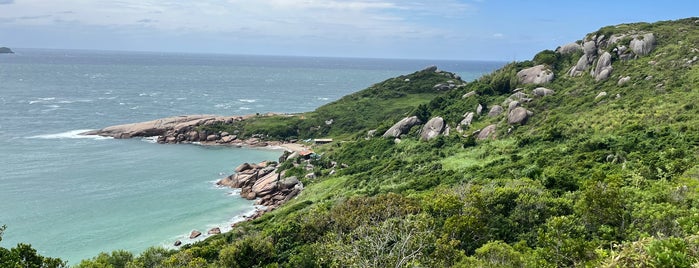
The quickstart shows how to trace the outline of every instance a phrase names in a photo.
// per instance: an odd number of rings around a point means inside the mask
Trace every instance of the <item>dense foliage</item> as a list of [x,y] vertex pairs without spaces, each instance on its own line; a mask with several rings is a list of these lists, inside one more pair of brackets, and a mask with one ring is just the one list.
[[[0,247],[0,267],[7,268],[57,268],[66,267],[66,262],[56,258],[46,257],[39,254],[37,252],[31,245],[21,243],[10,249]],[[2,241],[2,237],[7,227],[3,224],[0,228],[0,242]]]
[[[120,250],[83,261],[78,267],[461,267],[551,267],[574,266],[619,267],[688,267],[699,264],[699,118],[695,101],[699,96],[699,44],[699,18],[650,24],[642,23],[606,27],[591,35],[607,35],[634,32],[654,32],[658,47],[649,55],[626,61],[615,59],[611,78],[599,81],[586,74],[576,78],[566,75],[582,52],[565,55],[548,50],[538,53],[532,61],[516,62],[466,85],[443,92],[432,92],[434,83],[443,83],[444,78],[432,72],[414,74],[387,81],[306,114],[287,118],[269,117],[235,128],[242,133],[264,133],[275,139],[328,136],[344,140],[315,148],[323,157],[312,162],[312,171],[306,171],[304,162],[282,163],[288,174],[316,173],[315,179],[302,178],[306,188],[296,199],[254,221],[244,223],[234,230],[173,252],[153,247],[137,257]],[[487,107],[503,103],[517,87],[529,93],[536,86],[519,84],[516,74],[520,69],[546,63],[556,75],[553,82],[545,86],[557,92],[522,105],[535,114],[525,125],[508,125],[506,116],[479,115],[462,134],[456,132],[427,141],[418,141],[420,126],[416,126],[397,143],[392,139],[366,138],[366,131],[377,128],[379,134],[403,116],[416,115],[423,119],[441,115],[452,127],[479,104]],[[494,123],[498,126],[495,139],[475,140],[472,132]],[[624,85],[616,82],[627,75],[631,80]],[[323,121],[333,118],[336,123],[324,125]],[[473,90],[479,95],[461,98]],[[332,161],[346,165],[333,167]]]

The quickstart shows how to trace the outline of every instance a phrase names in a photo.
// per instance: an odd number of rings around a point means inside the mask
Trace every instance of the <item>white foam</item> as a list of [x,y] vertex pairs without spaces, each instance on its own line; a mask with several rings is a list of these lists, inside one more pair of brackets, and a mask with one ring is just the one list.
[[253,103],[257,101],[258,100],[252,99],[238,99],[238,101],[248,103]]
[[329,98],[325,97],[319,97],[316,99],[321,100],[329,100]]
[[95,135],[80,135],[92,129],[83,129],[81,130],[73,130],[65,132],[53,134],[35,135],[37,136],[26,137],[29,139],[92,139],[96,140],[113,139],[110,137],[106,137]]
[[239,110],[249,110],[252,108],[246,107],[239,107]]
[[160,137],[156,136],[152,136],[150,137],[146,137],[142,138],[142,142],[143,141],[150,143],[156,143],[158,142],[158,138]]

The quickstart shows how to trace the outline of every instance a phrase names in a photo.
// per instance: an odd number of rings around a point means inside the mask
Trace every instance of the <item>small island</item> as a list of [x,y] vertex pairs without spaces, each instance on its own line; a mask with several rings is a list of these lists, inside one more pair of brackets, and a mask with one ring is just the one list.
[[14,53],[10,48],[6,47],[0,47],[0,54],[14,54]]

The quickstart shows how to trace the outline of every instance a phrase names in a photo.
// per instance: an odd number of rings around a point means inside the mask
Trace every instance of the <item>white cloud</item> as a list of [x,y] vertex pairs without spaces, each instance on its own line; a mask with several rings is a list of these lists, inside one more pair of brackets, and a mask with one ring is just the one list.
[[[414,21],[418,18],[425,20],[442,20],[446,16],[460,15],[472,7],[455,0],[416,1],[382,0],[231,0],[226,1],[214,0],[185,1],[181,0],[119,0],[115,1],[99,0],[90,1],[78,0],[51,1],[39,0],[24,0],[0,9],[0,19],[10,20],[17,24],[40,25],[48,25],[68,21],[72,23],[90,26],[125,27],[147,27],[153,30],[174,33],[220,33],[224,34],[241,33],[268,36],[295,36],[338,37],[345,36],[364,37],[412,37],[441,35],[446,34],[443,29]],[[20,17],[38,18],[31,20],[19,20]]]

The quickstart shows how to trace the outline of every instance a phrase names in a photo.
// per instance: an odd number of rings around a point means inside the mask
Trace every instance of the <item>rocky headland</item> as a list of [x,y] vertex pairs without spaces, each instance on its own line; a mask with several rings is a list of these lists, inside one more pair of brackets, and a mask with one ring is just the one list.
[[[137,137],[157,137],[157,142],[174,144],[181,143],[197,143],[209,145],[221,145],[244,146],[258,147],[273,146],[282,146],[290,148],[298,148],[293,146],[283,146],[284,142],[274,141],[262,141],[262,136],[258,135],[245,139],[238,136],[238,133],[231,133],[223,131],[213,131],[204,129],[205,126],[218,125],[229,125],[237,123],[259,115],[231,116],[203,115],[182,115],[143,122],[126,124],[111,126],[101,129],[81,133],[81,135],[96,135],[121,139],[125,139]],[[266,116],[277,115],[269,113],[261,116]]]
[[14,53],[10,48],[6,47],[0,47],[0,54],[12,54]]
[[[85,132],[80,135],[96,135],[121,139],[141,137],[157,137],[157,143],[181,144],[196,143],[206,145],[218,145],[258,147],[278,146],[286,149],[280,157],[279,162],[300,157],[299,152],[308,149],[301,144],[276,141],[263,141],[259,135],[244,140],[235,133],[205,130],[204,126],[219,124],[231,125],[259,115],[233,116],[199,115],[186,115],[165,118],[143,122],[111,126],[102,129]],[[275,209],[299,194],[303,189],[303,183],[293,176],[287,178],[284,172],[278,169],[277,162],[266,161],[257,164],[243,163],[236,168],[234,174],[219,180],[216,184],[222,187],[229,187],[240,190],[240,196],[249,200],[257,200],[255,204],[259,206],[257,211],[251,215],[246,217],[247,220],[252,220],[267,212]],[[197,230],[193,230],[189,238],[194,240],[203,234]],[[207,235],[215,235],[221,232],[218,227],[208,231]],[[178,246],[182,245],[183,241],[177,240],[174,245]],[[269,116],[274,114],[265,114]]]

